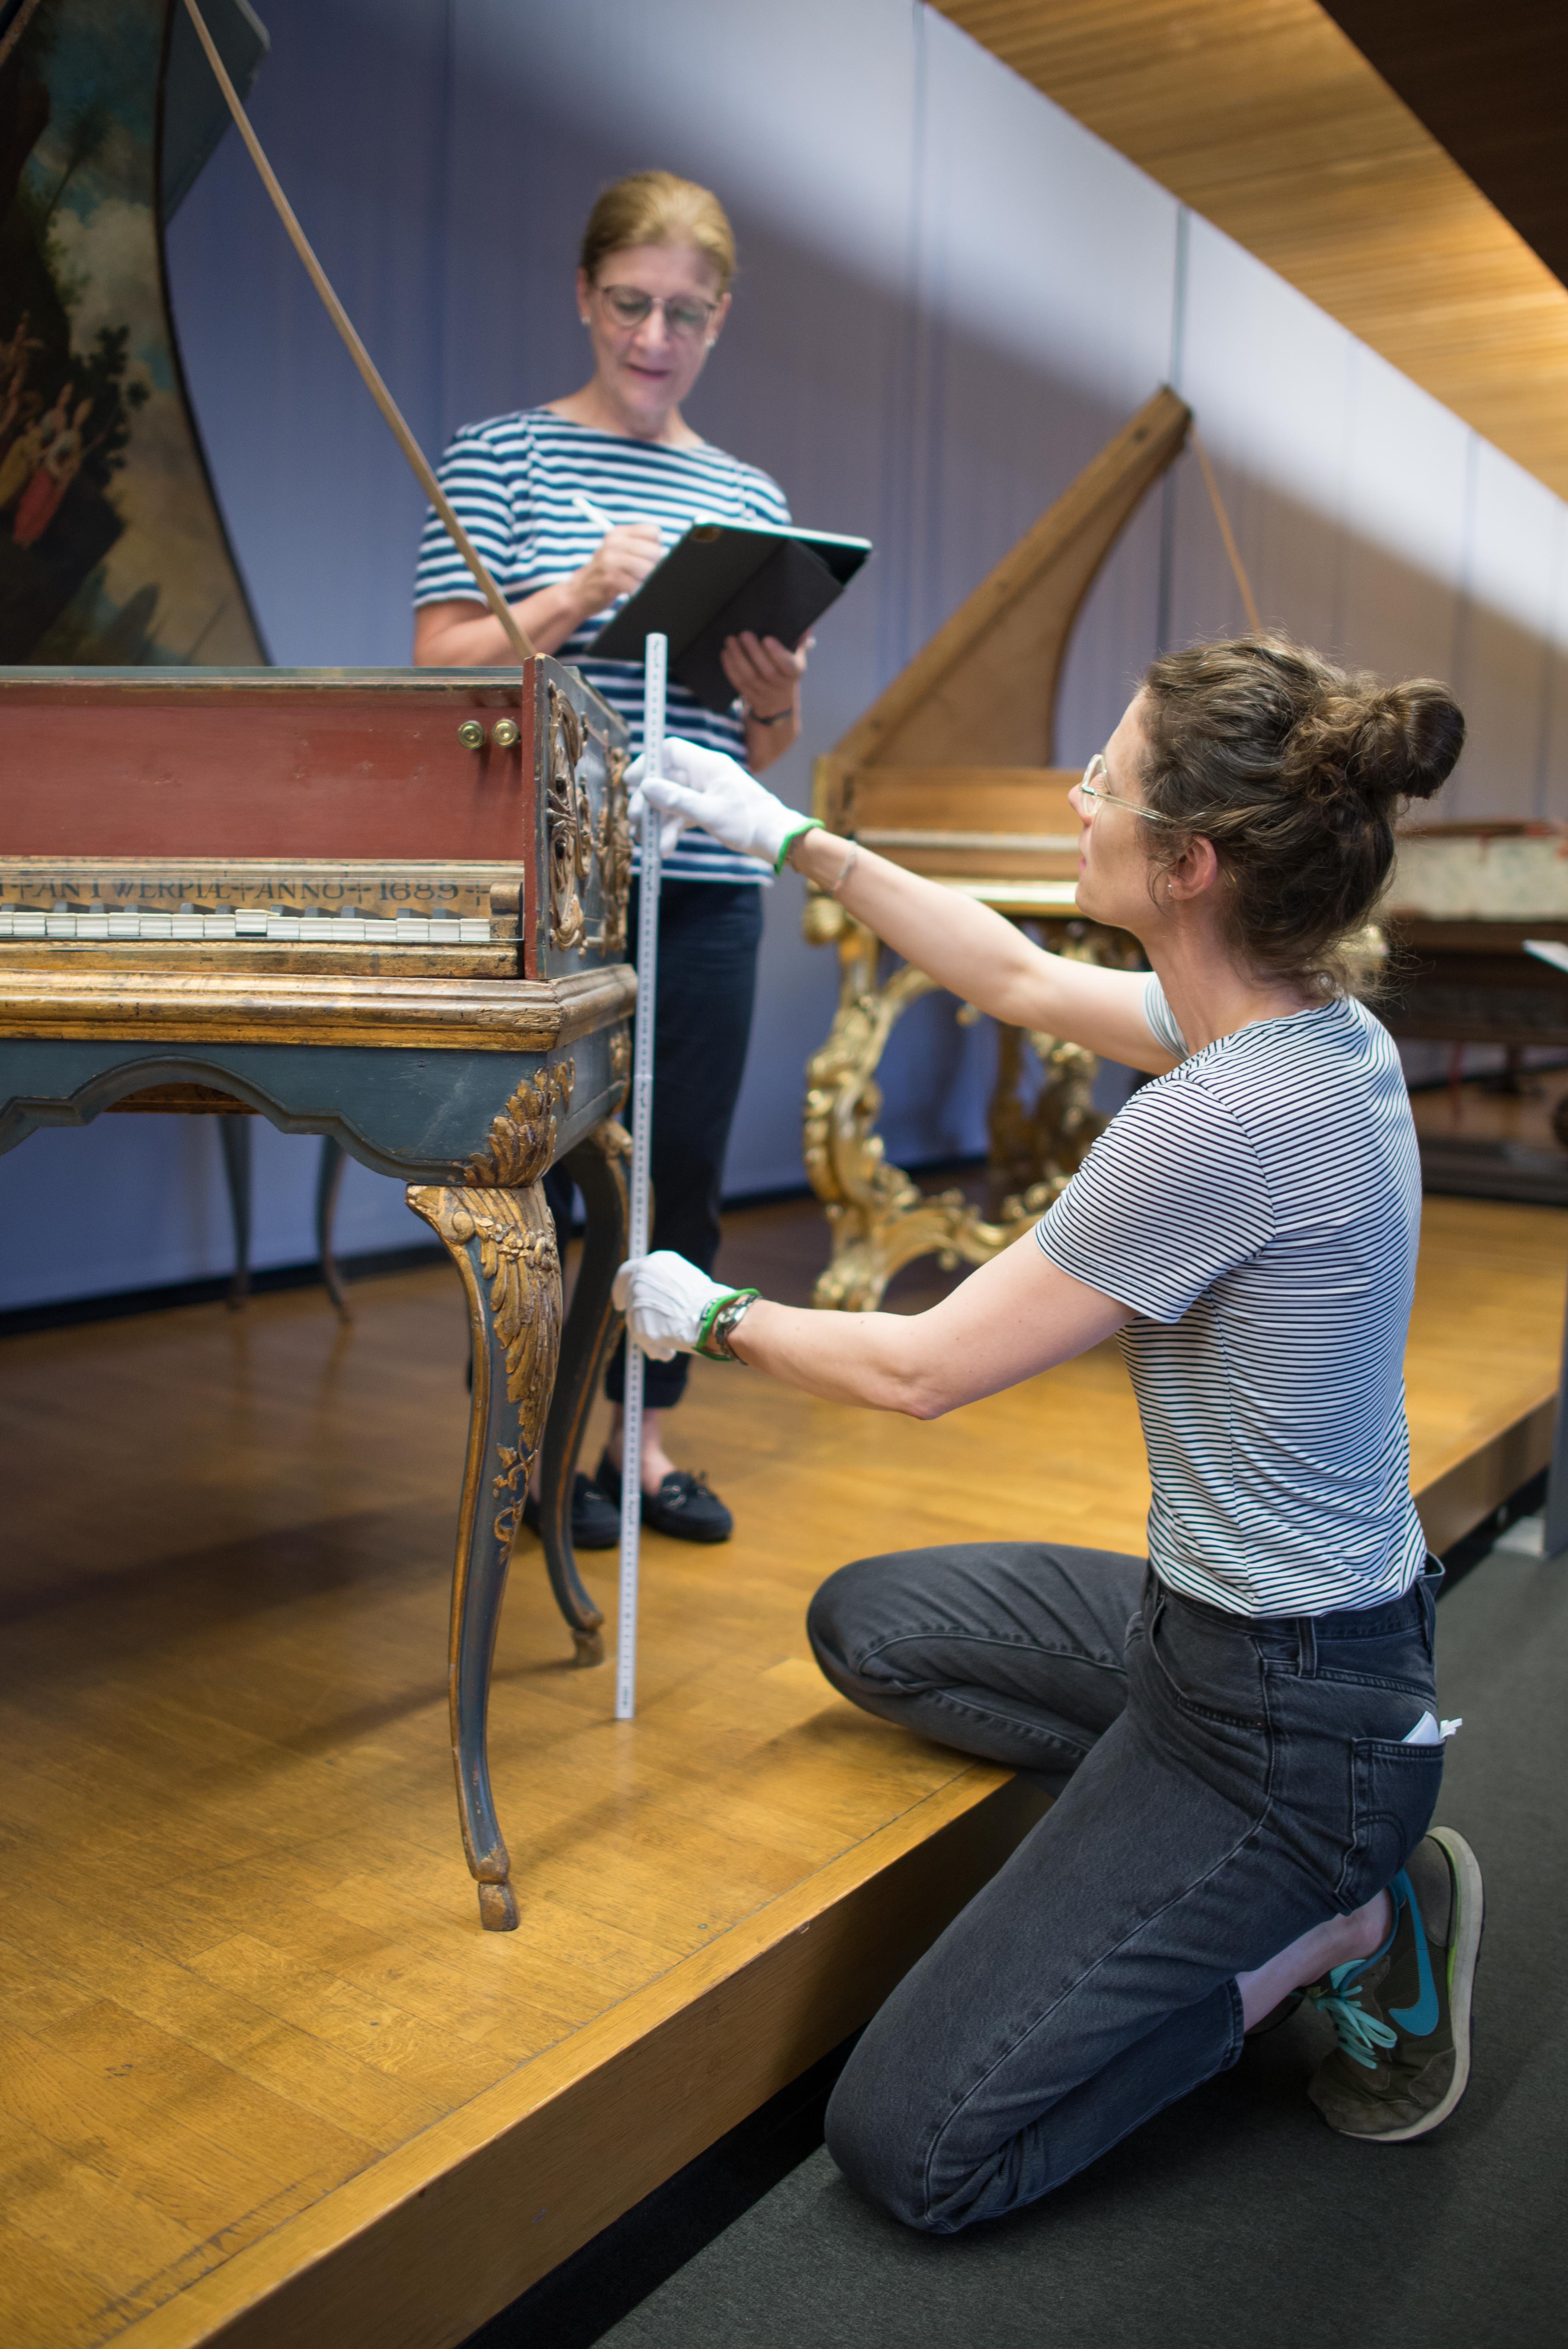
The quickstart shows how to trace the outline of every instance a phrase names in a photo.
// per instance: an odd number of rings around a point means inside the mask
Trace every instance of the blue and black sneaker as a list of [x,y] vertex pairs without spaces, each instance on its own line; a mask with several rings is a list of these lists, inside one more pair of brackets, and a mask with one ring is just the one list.
[[1331,2127],[1355,2137],[1400,2143],[1435,2129],[1455,2109],[1468,2084],[1470,2049],[1470,2002],[1485,1909],[1480,1871],[1471,1848],[1457,1832],[1439,1827],[1428,1834],[1390,1887],[1396,1914],[1388,1940],[1371,1957],[1336,1968],[1305,1994],[1336,2025],[1339,2044],[1314,2074],[1307,2092]]

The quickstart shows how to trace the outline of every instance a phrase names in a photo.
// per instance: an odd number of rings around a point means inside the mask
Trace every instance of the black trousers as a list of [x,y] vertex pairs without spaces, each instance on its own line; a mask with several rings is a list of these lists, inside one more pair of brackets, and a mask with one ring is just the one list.
[[[712,1270],[719,1243],[722,1170],[750,1033],[762,920],[762,890],[752,883],[665,882],[661,891],[655,1031],[655,1090],[651,1162],[654,1205],[651,1247],[676,1250],[706,1272]],[[647,1408],[665,1410],[677,1402],[686,1386],[690,1358],[681,1353],[671,1361],[646,1363],[645,1398]],[[560,1226],[569,1222],[570,1185],[554,1168],[545,1179],[546,1193]],[[624,1400],[624,1346],[619,1346],[608,1368],[605,1393],[615,1403]],[[635,961],[640,888],[634,882],[629,908],[630,957]]]

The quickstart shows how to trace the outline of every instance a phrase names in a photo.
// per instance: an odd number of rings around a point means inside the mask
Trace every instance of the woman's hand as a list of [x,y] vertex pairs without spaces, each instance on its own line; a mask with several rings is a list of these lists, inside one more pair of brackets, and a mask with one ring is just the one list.
[[613,1302],[625,1316],[629,1336],[652,1360],[671,1361],[677,1351],[696,1352],[705,1325],[716,1307],[739,1293],[716,1283],[675,1251],[662,1250],[622,1264],[613,1287]]
[[665,549],[661,532],[653,522],[640,521],[614,526],[605,535],[589,562],[573,575],[572,585],[583,620],[603,610],[638,587],[663,558]]
[[800,681],[812,639],[807,636],[794,652],[775,637],[760,638],[751,632],[744,632],[727,640],[720,654],[727,678],[739,696],[746,712],[746,760],[753,774],[760,774],[792,746],[800,732]]
[[751,718],[765,725],[794,714],[812,639],[808,636],[794,652],[775,637],[761,638],[748,630],[726,641],[719,655],[726,676]]
[[629,812],[634,821],[641,817],[644,798],[666,819],[661,830],[661,848],[668,854],[685,825],[696,823],[728,847],[779,868],[785,849],[814,822],[784,803],[728,756],[671,737],[664,749],[665,777],[647,780],[645,757],[640,755],[628,771],[627,780],[634,792]]

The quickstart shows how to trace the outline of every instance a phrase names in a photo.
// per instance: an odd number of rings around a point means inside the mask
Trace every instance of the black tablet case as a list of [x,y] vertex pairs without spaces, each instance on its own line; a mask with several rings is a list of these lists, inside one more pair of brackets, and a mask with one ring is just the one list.
[[662,631],[669,639],[669,672],[707,709],[722,714],[737,697],[720,665],[719,651],[727,638],[747,630],[794,646],[838,596],[872,552],[868,541],[755,525],[700,523],[690,529],[587,648],[590,657],[641,662],[647,635]]

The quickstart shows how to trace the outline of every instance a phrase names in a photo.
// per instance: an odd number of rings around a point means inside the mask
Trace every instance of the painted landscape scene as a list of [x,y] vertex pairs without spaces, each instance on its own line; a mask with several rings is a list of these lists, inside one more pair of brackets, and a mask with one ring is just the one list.
[[158,111],[169,0],[25,0],[3,31],[0,67],[0,663],[248,666],[264,660],[188,414],[165,301],[158,203]]

